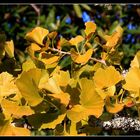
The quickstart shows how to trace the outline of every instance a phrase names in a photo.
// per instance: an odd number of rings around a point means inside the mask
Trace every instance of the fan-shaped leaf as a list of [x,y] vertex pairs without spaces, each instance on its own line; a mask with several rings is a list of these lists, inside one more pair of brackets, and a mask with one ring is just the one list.
[[84,64],[83,65],[87,63],[91,57],[93,52],[93,49],[88,49],[86,53],[85,51],[85,54],[81,55],[77,53],[73,50],[71,50],[71,56],[73,61],[80,64]]
[[95,84],[95,85],[97,88],[101,88],[101,89],[103,88],[110,87],[116,84],[120,81],[122,80],[122,76],[120,74],[113,66],[110,66],[105,69],[101,68],[100,68],[96,71],[94,77],[93,77]]
[[86,29],[84,31],[87,37],[90,33],[94,33],[96,29],[96,24],[94,22],[90,21],[85,23]]
[[28,104],[32,106],[36,106],[37,104],[41,103],[43,99],[39,94],[38,89],[39,81],[41,77],[41,73],[42,74],[40,69],[34,68],[36,69],[30,69],[29,71],[25,72],[22,73],[20,78],[16,80],[16,84],[20,91],[22,95],[25,99],[27,102],[28,100]]
[[79,35],[74,38],[72,38],[68,41],[72,44],[70,45],[74,45],[77,46],[78,44],[79,43],[83,41],[85,39],[80,35]]
[[33,41],[39,44],[39,45],[43,45],[43,41],[46,36],[49,32],[48,30],[41,27],[37,27],[35,28],[31,31],[26,34],[25,39],[30,40],[28,41]]

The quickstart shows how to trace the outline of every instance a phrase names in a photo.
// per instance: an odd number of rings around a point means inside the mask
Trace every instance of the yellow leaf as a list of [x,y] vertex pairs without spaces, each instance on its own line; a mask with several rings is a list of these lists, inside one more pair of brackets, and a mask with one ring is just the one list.
[[19,106],[17,102],[10,101],[6,99],[3,99],[1,103],[2,108],[3,112],[5,115],[8,114],[10,114],[7,116],[11,115],[10,116],[12,115],[14,118],[21,118],[23,116],[28,116],[34,114],[34,111],[28,106]]
[[68,93],[64,93],[61,89],[57,82],[55,81],[57,80],[52,77],[48,79],[46,83],[44,81],[44,84],[40,85],[40,88],[43,88],[51,92],[53,94],[48,94],[48,95],[61,100],[59,101],[63,104],[67,105],[69,103],[70,97]]
[[28,41],[33,41],[39,44],[39,45],[43,45],[43,39],[48,35],[49,31],[48,30],[41,27],[35,27],[34,29],[26,34],[25,39],[30,40]]
[[105,89],[96,88],[96,90],[100,96],[104,99],[108,96],[111,97],[109,96],[114,96],[116,89],[116,87],[114,86],[110,86],[112,87],[109,87]]
[[87,117],[88,115],[87,113],[86,115],[86,110],[85,112],[86,108],[80,105],[74,105],[72,109],[67,111],[67,116],[70,120],[74,122],[78,122],[83,119]]
[[5,121],[3,125],[4,126],[0,126],[0,136],[30,136],[31,134],[31,133],[28,129],[19,127],[16,127],[11,124],[10,121]]
[[127,74],[125,78],[126,83],[123,85],[123,88],[130,91],[138,91],[140,87],[140,69],[137,67],[132,67],[134,68],[130,68],[128,73]]
[[70,45],[74,45],[77,46],[78,44],[79,43],[83,41],[85,39],[80,35],[76,36],[76,37],[69,40],[69,42],[72,44]]
[[33,43],[30,43],[32,44],[28,47],[27,48],[27,52],[28,52],[30,56],[34,58],[35,56],[34,55],[35,51],[39,51],[41,49],[37,44]]
[[[97,117],[98,118],[102,113],[104,104],[104,100],[101,97],[96,91],[95,89],[94,82],[91,80],[85,79],[87,78],[83,78],[79,81],[80,83],[81,90],[80,99],[80,104],[86,108],[89,109],[91,109],[93,113],[91,114]],[[89,113],[91,113],[90,111]]]
[[43,123],[39,129],[39,130],[48,128],[51,129],[55,129],[56,125],[61,123],[64,119],[66,115],[66,113],[59,115],[56,119],[52,121],[47,123]]
[[140,68],[140,51],[138,51],[135,56],[133,60],[132,59],[130,66],[132,67],[130,68],[136,67]]
[[9,41],[6,41],[4,48],[9,57],[12,58],[14,57],[14,45],[13,40]]
[[73,61],[75,62],[83,65],[87,63],[91,57],[93,52],[93,49],[88,49],[86,53],[85,51],[85,54],[81,55],[77,53],[73,50],[71,50],[71,56]]
[[119,26],[117,26],[114,33],[110,36],[109,35],[105,35],[104,37],[107,42],[106,42],[105,46],[102,46],[107,49],[111,49],[115,47],[117,44],[122,35],[123,31],[123,29]]
[[95,89],[94,82],[91,80],[85,79],[87,78],[82,78],[79,82],[81,89],[80,100],[80,104],[74,105],[71,109],[67,111],[67,115],[70,120],[76,122],[78,122],[87,117],[90,115],[93,115],[98,118],[99,117],[102,115],[104,105],[104,101],[101,97],[96,91]]
[[60,57],[58,56],[53,56],[49,58],[45,58],[41,59],[40,60],[47,65],[53,64],[54,63],[58,61]]
[[56,83],[57,82],[59,86],[64,86],[64,87],[68,85],[70,81],[70,76],[69,71],[61,71],[63,70],[60,71],[56,73],[54,73],[53,78],[56,79]]
[[29,58],[29,59],[26,60],[22,65],[22,69],[23,71],[27,71],[33,68],[36,68],[36,66],[33,61]]
[[40,79],[42,75],[42,73],[40,69],[35,68],[33,69],[28,70],[30,71],[24,72],[22,73],[20,77],[20,79],[19,77],[16,81],[16,84],[22,95],[28,103],[29,105],[34,106],[35,106],[42,102],[43,98],[39,95],[39,92],[38,87]]
[[105,104],[106,109],[109,113],[113,113],[114,114],[120,112],[122,109],[123,111],[124,105],[123,103],[114,102],[116,103],[111,103],[110,98],[109,96],[106,100],[106,106]]
[[97,69],[97,71],[95,73],[94,77],[93,77],[95,84],[96,87],[101,89],[105,88],[110,87],[116,84],[120,81],[122,80],[122,76],[120,74],[113,66],[110,66],[104,69],[102,68]]
[[86,29],[84,31],[87,37],[90,33],[94,33],[96,29],[96,24],[94,22],[90,21],[85,23]]
[[15,82],[14,79],[14,77],[10,74],[6,72],[2,72],[0,75],[0,99],[3,99],[1,98],[6,97],[12,94],[14,94],[18,97],[20,97],[18,99],[22,98],[21,97],[21,95],[17,87],[14,82]]
[[67,106],[70,100],[70,95],[68,93],[64,92],[59,92],[61,93],[49,94],[48,95],[53,97],[59,99],[61,103]]

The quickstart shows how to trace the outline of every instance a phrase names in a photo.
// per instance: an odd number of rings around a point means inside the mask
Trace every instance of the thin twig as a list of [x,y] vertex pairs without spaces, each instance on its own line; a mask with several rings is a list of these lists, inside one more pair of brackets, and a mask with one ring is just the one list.
[[34,4],[30,4],[37,14],[38,16],[37,21],[37,25],[40,25],[40,19],[39,21],[40,13],[40,9]]
[[[68,52],[62,51],[55,48],[48,48],[51,50],[57,52],[61,54],[66,54],[70,55],[72,53]],[[95,58],[90,58],[90,60],[92,60],[96,62],[99,62],[105,65],[106,65],[106,62],[104,60],[100,60]]]

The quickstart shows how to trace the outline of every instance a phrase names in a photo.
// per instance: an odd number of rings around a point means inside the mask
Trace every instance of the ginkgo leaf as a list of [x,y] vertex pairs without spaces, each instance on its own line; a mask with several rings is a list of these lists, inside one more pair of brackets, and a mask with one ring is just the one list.
[[70,120],[74,122],[78,122],[84,118],[85,118],[89,115],[87,114],[86,113],[86,108],[80,105],[74,105],[71,110],[68,110],[67,112],[67,116]]
[[[52,63],[58,62],[58,61],[60,57],[61,56],[49,55],[51,54],[46,54],[46,59],[45,57],[43,58],[40,56],[39,60],[46,64],[47,65],[54,64]],[[40,55],[43,55],[43,53],[40,53]]]
[[95,83],[95,85],[97,88],[101,88],[101,89],[103,88],[110,87],[116,84],[120,81],[122,80],[122,76],[121,75],[113,66],[110,66],[106,68],[105,69],[101,68],[98,69],[95,73],[93,78]]
[[39,51],[41,49],[37,44],[33,43],[30,43],[32,44],[28,47],[26,48],[28,49],[26,49],[28,53],[30,56],[30,57],[35,58],[35,51]]
[[56,78],[56,82],[57,82],[59,86],[64,86],[64,87],[68,85],[70,81],[70,75],[68,71],[61,71],[63,70],[59,71],[59,72],[54,74],[53,77],[55,80]]
[[40,88],[43,88],[51,92],[53,94],[48,94],[48,95],[61,100],[59,101],[63,104],[67,105],[69,103],[70,97],[68,93],[64,93],[61,89],[59,85],[56,81],[57,80],[52,77],[48,79],[46,83],[44,81],[44,84],[40,85]]
[[114,96],[116,89],[116,87],[114,86],[110,86],[112,87],[109,87],[105,89],[96,88],[96,90],[100,96],[104,99],[108,96],[110,96],[108,97]]
[[56,119],[52,121],[47,123],[43,123],[39,129],[39,130],[49,128],[49,129],[53,129],[57,126],[56,125],[61,123],[64,119],[66,115],[66,113],[62,114],[57,116],[59,117],[57,118]]
[[78,122],[87,117],[90,115],[93,115],[98,118],[102,114],[104,105],[104,101],[101,97],[96,91],[95,89],[94,82],[91,80],[85,79],[87,78],[83,78],[79,81],[81,89],[80,100],[80,104],[74,105],[71,109],[67,111],[67,115],[70,120],[76,122]]
[[22,69],[23,71],[27,71],[31,69],[36,68],[36,66],[33,61],[29,58],[29,59],[26,60],[22,65]]
[[21,95],[16,85],[15,86],[15,81],[13,76],[7,72],[2,72],[0,75],[0,98],[2,99],[4,97],[8,96],[12,94],[16,94],[17,97],[20,97],[16,99],[20,99],[21,97]]
[[93,51],[92,47],[91,49],[89,49],[84,53],[86,54],[81,55],[77,53],[73,50],[71,50],[71,56],[73,61],[80,64],[84,64],[83,65],[87,63],[91,57],[93,52]]
[[93,113],[91,114],[97,117],[99,117],[102,113],[104,104],[104,100],[101,97],[96,91],[95,89],[94,82],[91,80],[85,79],[87,78],[83,78],[79,80],[81,89],[80,100],[80,104],[86,108],[91,109],[92,109]]
[[107,35],[104,36],[104,38],[107,42],[106,43],[103,47],[107,49],[109,49],[114,48],[117,44],[122,35],[123,31],[124,30],[120,27],[122,26],[117,26],[115,30],[115,32],[113,32],[113,34],[111,36]]
[[116,102],[115,103],[111,103],[110,98],[109,96],[106,100],[106,104],[105,105],[106,109],[109,113],[113,113],[114,114],[120,112],[122,109],[123,111],[124,106],[124,103],[120,103]]
[[34,68],[36,69],[30,69],[29,71],[25,72],[22,73],[19,79],[16,80],[16,84],[22,95],[28,103],[29,105],[34,106],[35,106],[42,102],[43,98],[39,95],[38,87],[40,78],[41,78],[41,74],[42,74],[40,69]]
[[129,71],[126,76],[125,79],[126,82],[123,86],[124,89],[132,91],[138,91],[140,87],[140,69],[137,67],[132,67],[134,68],[130,68]]
[[132,67],[130,68],[136,67],[140,68],[140,51],[138,51],[135,56],[133,60],[132,59],[130,66]]
[[13,40],[9,41],[6,41],[4,48],[9,57],[12,58],[14,57],[14,45]]
[[87,37],[90,33],[94,33],[96,29],[96,24],[94,22],[90,21],[88,22],[86,22],[85,25],[86,27],[84,31]]
[[67,93],[62,91],[62,92],[57,93],[53,94],[48,94],[48,95],[53,97],[59,99],[61,103],[67,106],[70,100],[70,95]]
[[48,30],[41,27],[37,27],[35,28],[31,31],[26,34],[25,39],[30,40],[28,41],[33,41],[39,44],[39,45],[43,45],[43,41],[45,37],[46,37],[49,32]]
[[72,44],[70,45],[75,45],[76,46],[85,39],[80,35],[79,35],[74,38],[72,38],[68,41]]
[[19,106],[17,102],[10,101],[5,99],[3,99],[1,103],[1,106],[4,114],[6,115],[7,114],[11,116],[11,115],[16,118],[21,118],[23,116],[28,116],[34,114],[34,111],[29,107],[31,106]]
[[10,122],[9,119],[7,122],[6,120],[2,126],[0,126],[0,136],[30,136],[31,134],[31,133],[27,128],[17,127],[13,126]]

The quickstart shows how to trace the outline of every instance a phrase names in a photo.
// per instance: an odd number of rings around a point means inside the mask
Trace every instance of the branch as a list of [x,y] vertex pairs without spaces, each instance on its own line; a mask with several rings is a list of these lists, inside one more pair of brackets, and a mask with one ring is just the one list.
[[40,19],[39,21],[40,13],[40,9],[34,4],[30,4],[37,14],[38,16],[37,21],[37,25],[40,25]]
[[[70,55],[71,53],[59,50],[55,48],[48,48],[51,50],[57,52],[61,54],[65,54]],[[90,60],[92,60],[96,62],[99,62],[105,65],[106,65],[106,62],[104,60],[100,60],[95,58],[90,58]]]

